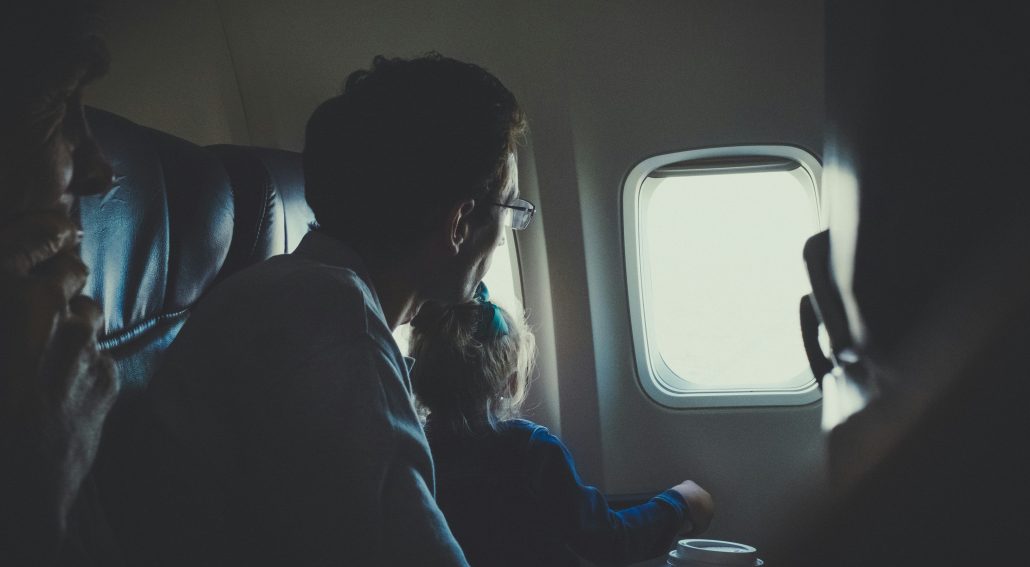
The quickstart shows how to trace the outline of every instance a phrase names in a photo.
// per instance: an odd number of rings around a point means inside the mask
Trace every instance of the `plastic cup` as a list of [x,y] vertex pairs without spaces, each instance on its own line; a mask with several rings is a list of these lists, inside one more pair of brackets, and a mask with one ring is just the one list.
[[669,553],[666,567],[759,567],[765,564],[757,555],[757,551],[754,547],[734,542],[706,539],[685,539],[678,542],[676,548]]

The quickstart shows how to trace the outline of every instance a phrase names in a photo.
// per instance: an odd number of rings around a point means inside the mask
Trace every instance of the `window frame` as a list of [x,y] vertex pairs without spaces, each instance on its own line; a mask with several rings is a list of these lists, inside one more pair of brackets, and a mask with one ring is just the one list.
[[660,405],[672,408],[695,408],[769,406],[795,406],[811,404],[821,399],[821,391],[811,371],[806,371],[810,377],[803,385],[792,388],[719,389],[715,388],[676,388],[669,385],[671,379],[688,382],[669,368],[648,336],[646,320],[647,303],[644,297],[648,267],[643,264],[647,257],[641,253],[640,216],[643,207],[641,191],[644,182],[655,170],[675,164],[715,159],[742,158],[740,164],[726,168],[725,173],[747,171],[746,158],[783,158],[796,162],[810,178],[819,230],[825,227],[826,221],[822,205],[819,182],[822,168],[817,158],[803,148],[787,145],[740,145],[694,149],[663,154],[647,158],[631,169],[625,180],[623,188],[623,241],[635,368],[638,382],[647,396]]

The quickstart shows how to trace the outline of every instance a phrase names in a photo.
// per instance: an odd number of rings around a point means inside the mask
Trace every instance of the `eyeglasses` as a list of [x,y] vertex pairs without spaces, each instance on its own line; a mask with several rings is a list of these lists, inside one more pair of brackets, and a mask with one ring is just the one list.
[[506,217],[506,223],[512,230],[519,231],[526,229],[530,223],[536,211],[536,207],[528,201],[520,198],[515,200],[510,204],[493,203],[496,206],[512,209]]

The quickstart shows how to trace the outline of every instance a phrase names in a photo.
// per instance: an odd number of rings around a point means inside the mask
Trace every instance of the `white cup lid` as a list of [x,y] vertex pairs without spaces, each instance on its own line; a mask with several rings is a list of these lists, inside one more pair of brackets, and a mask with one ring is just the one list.
[[734,542],[706,539],[685,539],[679,541],[676,549],[670,554],[682,561],[691,561],[705,564],[748,567],[753,567],[764,564],[757,556],[757,551],[754,547]]

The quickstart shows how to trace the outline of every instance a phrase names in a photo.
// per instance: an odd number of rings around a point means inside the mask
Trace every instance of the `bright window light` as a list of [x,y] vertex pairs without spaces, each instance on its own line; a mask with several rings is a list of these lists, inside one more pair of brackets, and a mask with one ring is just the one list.
[[653,192],[646,214],[646,249],[650,276],[654,331],[658,351],[669,368],[684,380],[706,386],[729,387],[777,385],[802,374],[808,365],[801,339],[797,303],[810,289],[801,254],[806,239],[817,231],[817,218],[812,207],[810,190],[800,185],[794,175],[778,172],[702,175],[648,179],[643,190]]
[[[518,266],[516,252],[511,231],[507,231],[503,241],[493,255],[490,267],[483,280],[489,291],[491,301],[506,309],[521,309],[521,304],[519,291]],[[397,328],[393,334],[402,354],[407,355],[409,342],[410,324],[405,324]]]
[[511,231],[507,231],[504,240],[493,256],[489,269],[482,280],[489,290],[490,300],[505,309],[521,310],[520,295],[517,290],[520,286],[517,276],[518,264]]
[[721,162],[717,150],[708,150],[695,168],[686,151],[652,167],[637,168],[638,177],[627,181],[626,215],[633,215],[626,228],[628,269],[638,367],[645,389],[660,401],[672,406],[769,405],[807,403],[819,397],[805,354],[800,331],[799,302],[811,290],[801,252],[807,239],[821,229],[813,170],[819,165],[805,153],[810,161],[765,155],[753,165],[745,155]]

